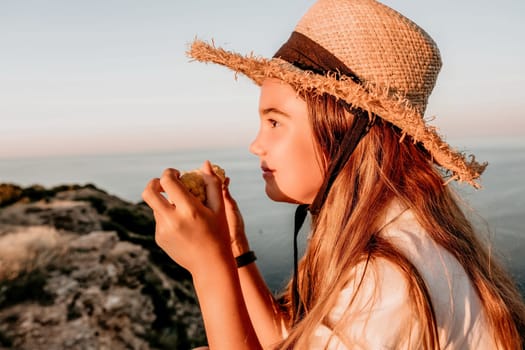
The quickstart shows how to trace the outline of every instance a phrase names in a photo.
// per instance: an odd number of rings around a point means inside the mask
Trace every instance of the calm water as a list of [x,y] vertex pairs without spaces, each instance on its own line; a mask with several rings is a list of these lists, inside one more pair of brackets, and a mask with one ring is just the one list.
[[[258,159],[243,149],[209,150],[146,154],[8,159],[0,160],[0,182],[11,182],[25,186],[38,183],[47,186],[69,183],[92,183],[112,194],[133,202],[139,201],[141,192],[150,178],[159,176],[164,168],[171,167],[187,170],[199,167],[203,160],[208,159],[221,165],[231,179],[231,191],[241,207],[252,247],[259,257],[259,266],[272,289],[278,290],[290,274],[292,263],[292,238],[294,206],[269,201],[264,194],[264,182],[260,173]],[[459,190],[470,207],[485,220],[477,219],[481,226],[488,227],[490,238],[494,243],[494,251],[505,258],[514,276],[520,281],[525,280],[525,183],[525,143],[520,145],[486,145],[472,150],[480,160],[487,160],[490,164],[483,177],[483,190],[475,191],[460,185]]]

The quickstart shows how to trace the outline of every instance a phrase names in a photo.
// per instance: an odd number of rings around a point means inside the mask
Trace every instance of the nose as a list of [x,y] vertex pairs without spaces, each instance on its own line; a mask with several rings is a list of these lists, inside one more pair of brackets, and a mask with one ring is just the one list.
[[260,133],[258,133],[256,137],[251,143],[249,149],[250,152],[255,155],[260,157],[261,156],[264,154],[264,149],[262,145],[261,140]]

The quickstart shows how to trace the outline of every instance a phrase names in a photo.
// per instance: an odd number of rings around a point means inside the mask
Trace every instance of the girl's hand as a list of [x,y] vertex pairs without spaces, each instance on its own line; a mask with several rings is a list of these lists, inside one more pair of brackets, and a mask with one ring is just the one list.
[[246,235],[244,222],[240,211],[236,202],[231,195],[229,191],[229,186],[230,178],[227,177],[223,185],[223,195],[227,221],[230,238],[230,242],[233,256],[238,256],[250,250],[248,241]]
[[[207,192],[207,199],[205,206],[186,189],[179,179],[180,173],[174,169],[166,169],[160,179],[154,179],[149,182],[143,193],[143,199],[153,210],[156,223],[155,241],[174,260],[193,274],[223,261],[233,259],[230,247],[230,242],[220,181],[214,173],[210,164],[207,160],[201,168]],[[163,196],[162,192],[167,193],[167,198]]]

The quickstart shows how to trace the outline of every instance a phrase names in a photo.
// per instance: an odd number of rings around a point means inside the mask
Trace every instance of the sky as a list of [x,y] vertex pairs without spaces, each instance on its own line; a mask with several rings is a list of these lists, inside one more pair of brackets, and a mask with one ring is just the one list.
[[[218,1],[206,0],[0,0],[0,159],[33,156],[146,152],[193,148],[245,146],[254,138],[258,124],[257,108],[259,89],[245,78],[234,79],[234,74],[223,67],[193,62],[184,54],[194,37],[211,40],[227,49],[269,57],[280,47],[313,0]],[[444,65],[429,103],[426,114],[448,139],[512,140],[525,137],[525,40],[525,1],[521,0],[450,0],[432,1],[384,0],[383,2],[415,21],[432,36],[440,48]]]

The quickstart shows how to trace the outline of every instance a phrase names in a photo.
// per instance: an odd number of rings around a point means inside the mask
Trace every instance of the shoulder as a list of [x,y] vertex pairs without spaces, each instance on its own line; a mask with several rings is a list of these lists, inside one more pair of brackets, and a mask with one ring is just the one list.
[[[382,237],[390,241],[415,267],[423,279],[430,295],[438,329],[440,342],[445,348],[451,344],[464,344],[466,348],[497,348],[493,344],[490,327],[487,323],[484,308],[471,280],[463,267],[451,253],[433,240],[429,233],[422,227],[411,210],[405,210],[381,231]],[[487,347],[472,347],[478,340],[482,338]]]

